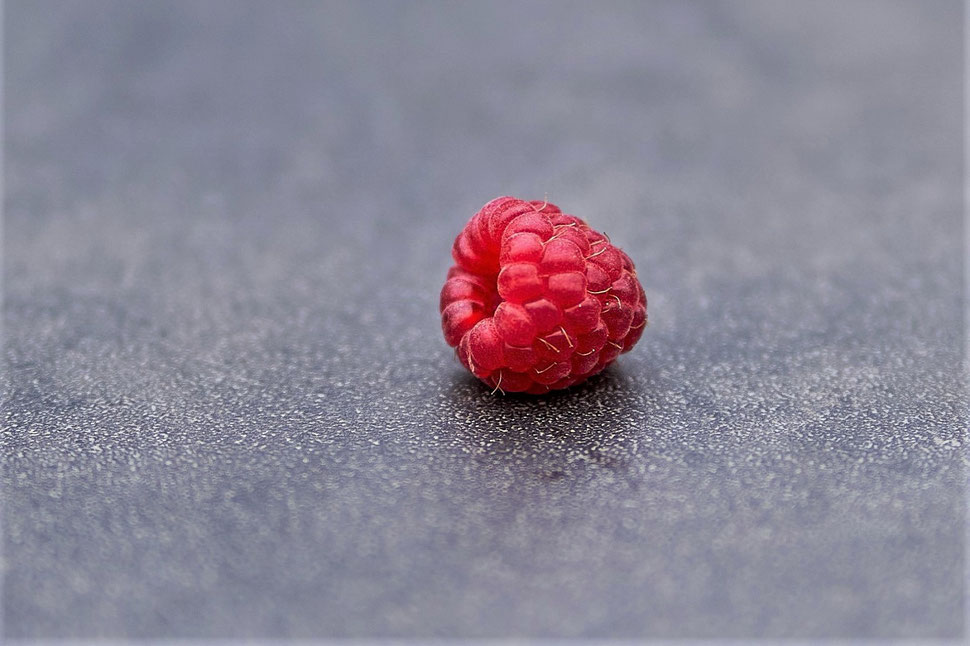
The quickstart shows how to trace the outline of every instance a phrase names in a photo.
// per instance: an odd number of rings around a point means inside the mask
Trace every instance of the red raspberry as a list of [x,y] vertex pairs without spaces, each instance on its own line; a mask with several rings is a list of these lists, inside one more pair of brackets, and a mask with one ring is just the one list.
[[540,394],[574,385],[597,373],[637,343],[647,320],[646,298],[631,259],[578,217],[564,214],[550,203],[502,197],[490,201],[471,219],[456,239],[451,252],[456,263],[449,271],[440,296],[443,335],[466,368],[491,387],[505,391]]

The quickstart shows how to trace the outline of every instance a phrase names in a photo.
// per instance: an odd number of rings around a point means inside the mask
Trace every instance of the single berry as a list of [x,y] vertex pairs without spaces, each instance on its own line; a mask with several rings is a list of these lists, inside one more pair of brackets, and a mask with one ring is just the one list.
[[629,257],[581,219],[561,212],[553,203],[499,197],[488,203],[470,220],[456,239],[452,251],[455,264],[449,271],[439,299],[443,333],[465,367],[489,386],[505,391],[540,394],[574,385],[597,373],[637,343],[647,322],[646,297]]

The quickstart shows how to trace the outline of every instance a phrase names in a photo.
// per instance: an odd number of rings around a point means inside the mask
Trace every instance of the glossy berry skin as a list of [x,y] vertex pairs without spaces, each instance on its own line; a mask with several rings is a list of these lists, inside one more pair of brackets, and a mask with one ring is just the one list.
[[468,223],[456,239],[452,251],[455,264],[449,271],[439,299],[443,333],[448,344],[456,349],[459,360],[474,375],[496,390],[541,394],[576,384],[599,372],[637,343],[647,322],[647,300],[631,259],[604,236],[575,216],[564,214],[553,204],[501,196],[487,203]]

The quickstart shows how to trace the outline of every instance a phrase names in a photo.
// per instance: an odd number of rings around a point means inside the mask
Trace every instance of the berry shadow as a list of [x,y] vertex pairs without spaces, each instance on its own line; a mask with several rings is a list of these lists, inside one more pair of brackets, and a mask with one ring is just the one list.
[[489,388],[467,373],[456,377],[449,398],[455,422],[453,428],[460,446],[479,464],[511,468],[517,474],[541,480],[564,480],[597,471],[621,472],[627,469],[642,445],[649,444],[648,429],[644,422],[647,410],[655,408],[658,389],[655,375],[638,371],[635,377],[623,367],[615,364],[578,386],[540,396],[533,395],[492,393]]

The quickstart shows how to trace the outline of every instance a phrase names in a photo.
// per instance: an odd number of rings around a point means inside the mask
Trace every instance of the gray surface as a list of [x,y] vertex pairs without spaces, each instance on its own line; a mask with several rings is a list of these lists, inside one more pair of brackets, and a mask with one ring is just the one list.
[[[966,398],[962,385],[961,10],[960,2],[522,4],[468,3],[54,3],[20,0],[6,5],[5,402],[2,439],[6,636],[623,636],[957,637],[964,631],[962,440]],[[436,303],[452,237],[482,202],[506,193],[551,199],[607,231],[635,260],[649,296],[651,325],[639,347],[605,375],[567,394],[539,399],[494,397],[464,374],[439,335]]]

